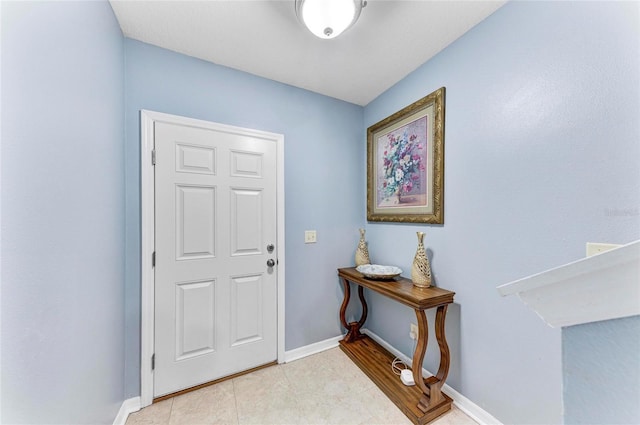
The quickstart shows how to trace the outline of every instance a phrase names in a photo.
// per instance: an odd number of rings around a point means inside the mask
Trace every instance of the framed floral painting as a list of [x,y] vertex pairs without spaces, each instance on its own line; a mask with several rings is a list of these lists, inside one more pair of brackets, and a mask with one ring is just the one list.
[[424,223],[443,224],[444,220],[443,208],[444,174],[444,108],[445,88],[443,87],[368,128],[367,133],[367,221]]

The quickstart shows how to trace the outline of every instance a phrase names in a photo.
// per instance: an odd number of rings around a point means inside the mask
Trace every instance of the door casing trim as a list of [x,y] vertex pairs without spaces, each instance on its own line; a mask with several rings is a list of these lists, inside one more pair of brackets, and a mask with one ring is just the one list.
[[277,161],[276,191],[278,263],[277,270],[277,363],[285,362],[285,229],[284,170],[284,135],[222,124],[147,110],[140,110],[140,129],[141,205],[141,324],[140,403],[141,407],[149,406],[153,400],[153,382],[154,376],[151,366],[151,358],[154,352],[154,288],[155,278],[152,263],[152,255],[155,245],[155,215],[154,210],[155,188],[154,167],[152,163],[152,151],[154,147],[154,124],[158,122],[210,129],[217,131],[256,137],[276,143]]

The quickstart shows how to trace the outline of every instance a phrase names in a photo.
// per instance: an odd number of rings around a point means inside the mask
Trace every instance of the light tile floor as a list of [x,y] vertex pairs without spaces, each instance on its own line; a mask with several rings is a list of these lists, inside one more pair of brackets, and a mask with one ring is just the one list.
[[[126,425],[168,425],[181,424],[185,425],[214,424],[234,425],[257,424],[350,424],[356,425],[387,424],[412,425],[409,420],[339,348],[330,350],[289,363],[270,367],[227,381],[157,403],[130,415]],[[477,425],[474,421],[455,407],[432,424],[436,425]]]

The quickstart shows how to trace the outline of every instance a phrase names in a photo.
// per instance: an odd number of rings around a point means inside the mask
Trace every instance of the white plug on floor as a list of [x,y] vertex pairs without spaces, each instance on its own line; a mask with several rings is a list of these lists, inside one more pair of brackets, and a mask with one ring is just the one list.
[[401,380],[404,385],[409,386],[415,385],[415,380],[414,382],[413,374],[411,369],[403,369],[400,376]]

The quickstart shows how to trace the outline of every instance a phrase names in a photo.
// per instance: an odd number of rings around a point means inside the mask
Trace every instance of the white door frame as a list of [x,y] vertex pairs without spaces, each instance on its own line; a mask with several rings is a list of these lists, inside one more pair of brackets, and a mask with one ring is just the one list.
[[155,192],[154,168],[152,162],[152,153],[154,145],[154,123],[159,122],[210,129],[221,132],[249,136],[275,142],[277,147],[277,181],[276,185],[277,195],[276,205],[277,209],[277,238],[278,256],[277,279],[277,362],[282,363],[285,359],[285,317],[284,313],[285,299],[285,238],[284,215],[285,211],[284,192],[284,135],[221,124],[146,110],[140,110],[141,134],[140,142],[141,186],[141,360],[141,408],[151,404],[153,400],[153,382],[154,376],[151,366],[151,358],[154,352],[154,290],[155,278],[152,260],[155,244],[155,212],[154,208]]

